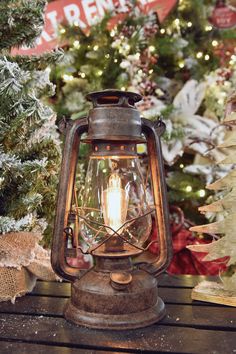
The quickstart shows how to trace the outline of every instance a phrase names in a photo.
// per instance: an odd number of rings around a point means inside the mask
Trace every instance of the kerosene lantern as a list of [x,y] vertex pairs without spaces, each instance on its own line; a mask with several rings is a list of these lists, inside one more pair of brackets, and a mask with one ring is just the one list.
[[[64,315],[71,322],[88,327],[106,329],[127,329],[147,326],[162,319],[165,314],[165,306],[158,294],[157,281],[156,277],[165,270],[169,263],[171,255],[171,241],[169,227],[165,181],[160,143],[160,136],[164,131],[162,122],[154,123],[141,117],[134,104],[142,99],[139,94],[114,90],[90,93],[86,98],[94,104],[87,117],[73,121],[67,124],[59,186],[51,259],[53,268],[58,275],[72,282],[72,292],[71,297],[65,308]],[[81,141],[90,145],[90,153],[83,194],[78,198],[75,184],[76,176],[76,169]],[[140,157],[137,153],[137,146],[144,142],[147,146],[154,205],[147,204],[144,179],[140,166]],[[71,266],[67,257],[76,257],[79,251],[91,255],[93,259],[93,266],[87,270],[81,270]],[[158,231],[157,240],[149,240],[154,218]],[[155,257],[147,250],[154,242],[158,243],[159,254]]]

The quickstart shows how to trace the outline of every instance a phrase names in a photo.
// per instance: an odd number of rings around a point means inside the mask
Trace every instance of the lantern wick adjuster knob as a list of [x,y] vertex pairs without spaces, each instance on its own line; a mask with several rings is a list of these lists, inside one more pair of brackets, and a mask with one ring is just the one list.
[[130,284],[132,280],[132,276],[130,273],[126,272],[111,272],[110,275],[111,285],[114,289],[119,290],[125,290],[129,284]]

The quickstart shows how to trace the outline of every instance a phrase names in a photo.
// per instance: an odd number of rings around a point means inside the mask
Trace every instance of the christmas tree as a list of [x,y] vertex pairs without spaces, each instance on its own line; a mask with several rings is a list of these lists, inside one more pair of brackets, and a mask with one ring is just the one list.
[[[202,0],[193,1],[181,0],[170,15],[160,24],[156,13],[144,14],[138,2],[128,1],[122,7],[118,6],[104,17],[102,21],[91,27],[89,31],[84,32],[76,21],[72,26],[62,26],[60,30],[62,42],[66,43],[64,60],[52,70],[52,78],[58,87],[53,102],[59,118],[66,116],[77,118],[82,117],[89,108],[84,96],[90,91],[113,88],[138,92],[143,95],[143,100],[139,107],[145,117],[154,120],[162,118],[167,126],[162,145],[163,154],[167,165],[167,179],[170,203],[179,205],[194,223],[206,220],[196,212],[198,206],[202,204],[211,194],[205,187],[206,179],[209,184],[215,177],[222,177],[226,172],[224,168],[208,165],[216,159],[213,147],[219,144],[224,134],[218,127],[223,115],[224,100],[234,85],[236,79],[233,71],[236,63],[233,42],[236,32],[231,28],[222,30],[216,26],[215,11],[220,5],[218,1],[215,6],[212,1]],[[209,150],[213,150],[207,159],[198,158]],[[114,25],[112,19],[117,16],[123,19]]]
[[32,45],[42,29],[45,0],[16,0],[3,0],[0,4],[1,15],[0,20],[0,84],[0,120],[1,124],[0,139],[0,228],[1,238],[0,281],[2,285],[0,296],[0,300],[14,299],[18,295],[22,294],[31,289],[35,282],[35,278],[32,273],[38,276],[42,276],[49,266],[48,256],[38,243],[44,235],[43,243],[47,244],[51,234],[52,223],[54,211],[56,187],[60,157],[60,143],[55,122],[56,116],[52,109],[45,103],[45,96],[54,94],[54,87],[49,80],[49,73],[46,69],[49,63],[53,62],[61,56],[60,52],[53,53],[31,58],[11,55],[11,49],[23,45]]

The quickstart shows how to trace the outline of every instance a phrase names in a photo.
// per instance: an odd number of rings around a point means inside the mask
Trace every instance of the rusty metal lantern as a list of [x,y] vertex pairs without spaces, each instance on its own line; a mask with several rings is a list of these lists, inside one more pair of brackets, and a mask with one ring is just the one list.
[[[158,294],[157,281],[156,277],[165,270],[169,263],[171,255],[171,241],[169,228],[167,198],[160,142],[160,136],[164,131],[162,122],[154,123],[141,117],[138,111],[135,107],[135,103],[141,100],[141,96],[135,93],[112,90],[91,93],[86,97],[94,104],[87,117],[70,122],[67,125],[59,187],[51,257],[53,269],[61,277],[72,282],[72,295],[64,310],[65,318],[77,324],[93,328],[112,329],[124,329],[144,327],[162,319],[165,314],[165,306]],[[81,140],[89,144],[91,151],[83,194],[79,204],[75,184],[77,164]],[[146,200],[145,189],[137,152],[137,144],[146,142],[147,146],[154,204],[150,207]],[[93,257],[93,266],[87,270],[81,270],[68,264],[68,257],[75,257],[79,250]],[[158,232],[157,241],[149,240],[154,216]],[[158,243],[159,254],[154,257],[148,250],[153,241]],[[85,247],[81,246],[80,239]]]

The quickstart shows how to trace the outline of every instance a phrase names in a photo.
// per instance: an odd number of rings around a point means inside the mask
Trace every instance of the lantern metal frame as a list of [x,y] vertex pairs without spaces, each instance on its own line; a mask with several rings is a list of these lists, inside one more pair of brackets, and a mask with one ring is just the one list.
[[[160,121],[154,123],[141,117],[134,104],[142,98],[136,93],[113,90],[106,90],[89,94],[88,99],[92,101],[93,107],[88,117],[73,121],[67,123],[60,177],[51,258],[53,268],[59,276],[72,282],[72,296],[65,310],[65,317],[75,323],[94,328],[124,329],[142,327],[158,321],[165,315],[165,309],[163,301],[158,297],[156,277],[166,269],[172,256],[171,237],[169,225],[169,215],[166,192],[164,170],[161,150],[160,137],[164,130],[164,124]],[[123,242],[126,246],[126,252],[107,252],[104,245],[114,242],[114,234],[109,236],[100,244],[89,252],[96,258],[95,266],[87,271],[82,271],[69,265],[66,259],[72,251],[67,248],[68,237],[74,231],[68,227],[72,203],[75,177],[81,137],[85,133],[89,134],[85,141],[94,145],[98,143],[103,147],[107,144],[129,144],[135,144],[146,141],[148,151],[154,202],[154,209],[147,212],[155,214],[158,230],[159,255],[155,257],[148,252],[150,245],[156,241],[149,243],[145,248],[130,244],[123,238]],[[84,251],[77,243],[73,249]],[[128,153],[121,149],[119,157]],[[131,262],[131,256],[136,256]],[[113,155],[115,147],[110,153]],[[117,234],[121,240],[122,235]],[[84,217],[77,214],[78,217]]]

